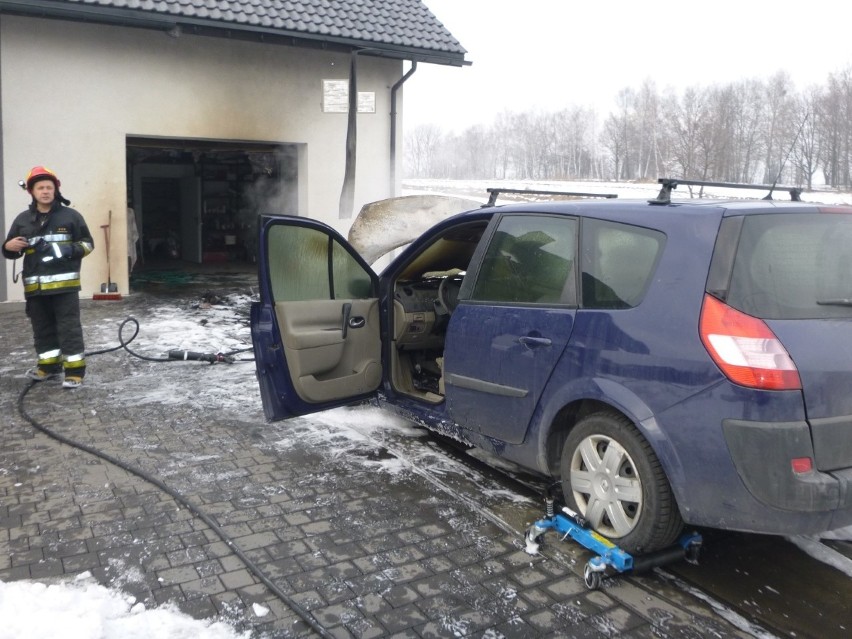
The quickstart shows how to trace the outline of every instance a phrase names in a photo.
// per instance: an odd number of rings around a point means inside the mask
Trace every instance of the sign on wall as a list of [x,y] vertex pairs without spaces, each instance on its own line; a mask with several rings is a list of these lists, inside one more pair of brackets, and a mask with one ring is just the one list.
[[[326,113],[347,113],[349,102],[349,80],[337,80],[327,79],[323,81],[323,89],[322,110]],[[359,113],[376,113],[376,101],[375,92],[364,92],[358,91],[358,105],[357,109]]]

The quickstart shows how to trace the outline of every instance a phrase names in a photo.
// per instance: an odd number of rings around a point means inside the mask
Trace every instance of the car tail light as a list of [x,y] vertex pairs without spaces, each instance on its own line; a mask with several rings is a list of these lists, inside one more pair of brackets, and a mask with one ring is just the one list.
[[700,321],[700,333],[702,341],[712,358],[729,380],[743,386],[766,390],[801,390],[801,382],[795,365],[783,345],[764,321],[736,310],[710,295],[705,294]]

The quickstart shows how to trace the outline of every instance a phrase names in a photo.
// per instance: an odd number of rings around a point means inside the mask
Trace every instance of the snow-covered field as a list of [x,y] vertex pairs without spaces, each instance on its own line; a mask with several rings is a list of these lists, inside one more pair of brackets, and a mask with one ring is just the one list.
[[[488,200],[488,188],[555,191],[598,194],[615,194],[620,199],[653,199],[660,193],[660,185],[654,182],[557,181],[505,180],[463,180],[407,179],[403,181],[403,193],[407,195],[438,193],[460,197],[467,197],[482,203]],[[829,204],[843,204],[852,205],[852,193],[836,191],[822,187],[815,187],[814,191],[804,191],[801,195],[802,201]],[[704,187],[703,197],[712,199],[745,198],[761,199],[767,194],[768,190],[713,187]],[[672,200],[681,200],[699,196],[700,188],[680,185],[672,193]],[[499,196],[498,202],[546,199],[542,196],[508,194]],[[789,193],[775,190],[773,200],[780,201],[790,200]]]

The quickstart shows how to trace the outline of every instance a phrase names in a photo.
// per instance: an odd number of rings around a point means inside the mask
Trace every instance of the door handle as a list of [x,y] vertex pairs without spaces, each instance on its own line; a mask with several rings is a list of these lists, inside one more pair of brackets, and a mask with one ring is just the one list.
[[534,347],[550,346],[552,342],[549,338],[541,337],[527,336],[523,336],[519,338],[519,342],[524,345],[531,348]]
[[352,304],[347,302],[343,304],[342,311],[343,320],[342,321],[342,336],[344,340],[347,336],[348,329],[350,322],[349,322]]
[[354,329],[361,328],[365,326],[366,322],[365,318],[360,316],[351,317],[348,321],[348,326]]

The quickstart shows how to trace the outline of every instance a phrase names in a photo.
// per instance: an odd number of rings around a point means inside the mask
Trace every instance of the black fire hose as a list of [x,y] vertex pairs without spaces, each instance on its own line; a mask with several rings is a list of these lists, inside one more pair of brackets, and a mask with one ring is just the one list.
[[[208,362],[212,364],[221,362],[228,363],[255,361],[248,358],[235,359],[235,355],[252,350],[252,347],[230,351],[226,353],[205,353],[183,350],[170,350],[166,358],[154,358],[137,353],[128,346],[138,335],[140,326],[138,320],[132,317],[128,317],[119,324],[118,334],[119,346],[85,353],[87,357],[112,352],[123,349],[133,356],[146,361],[157,362],[183,361],[192,360]],[[127,323],[133,323],[134,331],[129,339],[125,339],[123,334]]]

